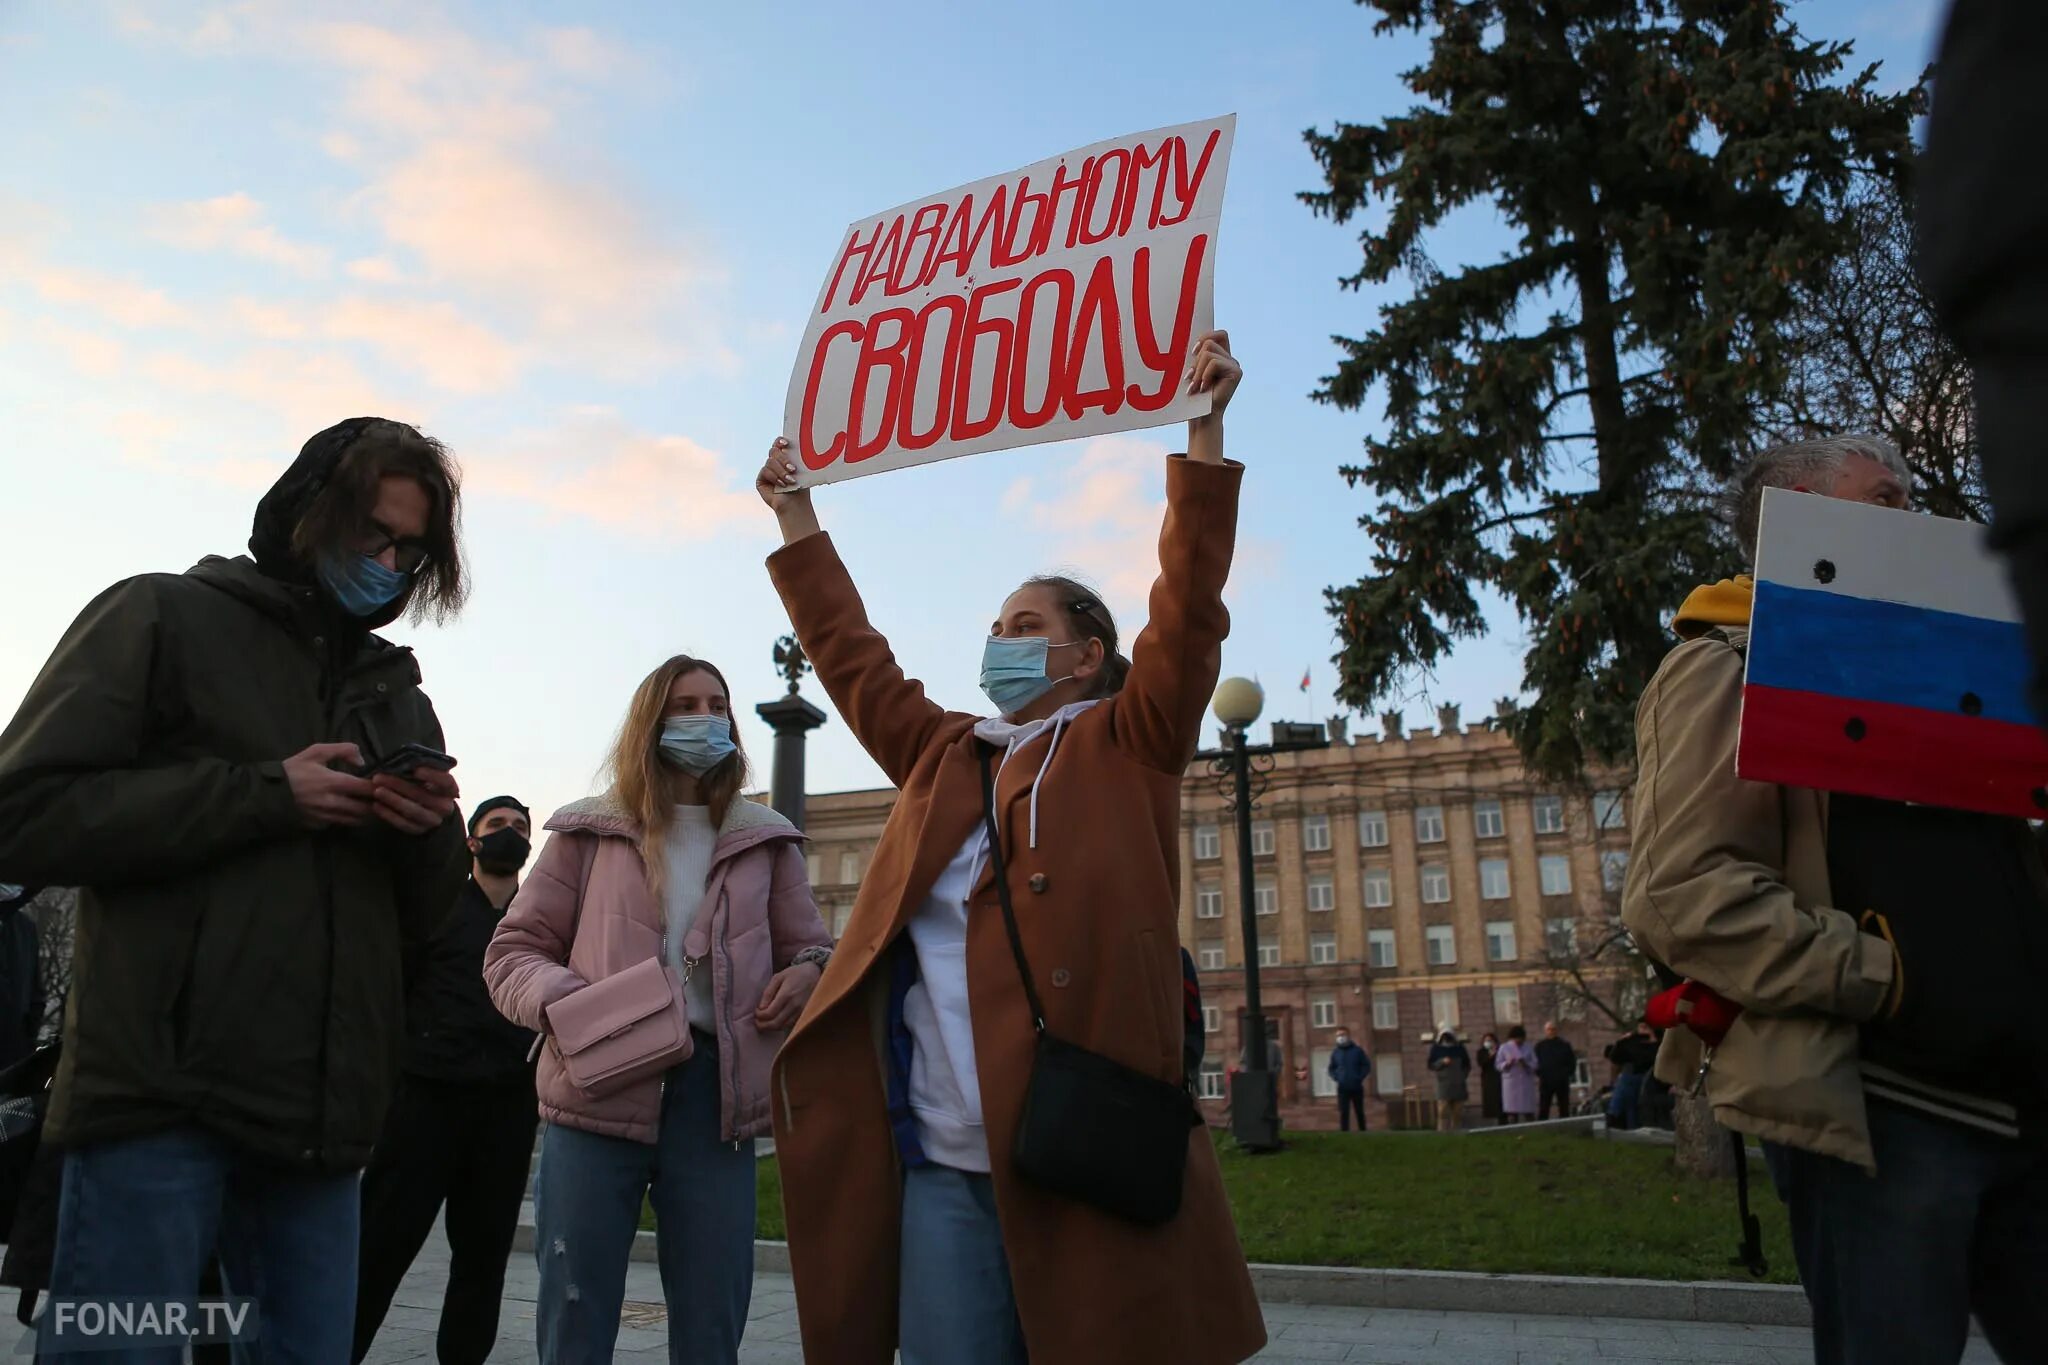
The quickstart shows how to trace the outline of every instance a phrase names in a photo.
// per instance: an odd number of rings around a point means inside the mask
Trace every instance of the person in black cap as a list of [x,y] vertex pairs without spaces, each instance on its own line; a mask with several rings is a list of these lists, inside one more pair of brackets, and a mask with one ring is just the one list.
[[353,1361],[363,1361],[407,1271],[446,1205],[445,1231],[452,1256],[437,1339],[439,1365],[482,1365],[496,1341],[505,1271],[527,1182],[538,1125],[529,1032],[506,1020],[493,1005],[481,975],[485,950],[515,892],[530,851],[530,811],[510,795],[481,802],[468,821],[474,871],[443,928],[408,965],[407,1051],[401,1092],[362,1182],[363,1211]]
[[[402,422],[356,417],[316,434],[256,508],[247,557],[209,557],[187,572],[130,577],[97,596],[66,632],[0,736],[0,867],[7,881],[79,888],[73,977],[44,1139],[65,1156],[49,1299],[191,1295],[216,1247],[230,1293],[253,1293],[264,1349],[279,1359],[340,1360],[351,1335],[355,1294],[353,1246],[359,1230],[358,1174],[381,1130],[397,1075],[403,1020],[402,945],[429,939],[450,909],[468,863],[440,726],[413,654],[374,633],[396,619],[445,620],[465,599],[457,467],[443,446]],[[91,1353],[95,1365],[156,1358],[146,1345]],[[46,1332],[39,1355],[73,1354]]]

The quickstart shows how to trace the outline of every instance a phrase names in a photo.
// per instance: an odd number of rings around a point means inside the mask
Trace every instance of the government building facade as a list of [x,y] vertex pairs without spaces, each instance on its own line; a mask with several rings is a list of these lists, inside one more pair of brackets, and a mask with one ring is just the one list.
[[[1465,727],[1453,707],[1442,707],[1437,728],[1405,733],[1393,721],[1376,737],[1351,737],[1340,720],[1328,723],[1329,747],[1276,754],[1255,795],[1251,835],[1256,935],[1263,1010],[1282,1059],[1279,1086],[1283,1123],[1293,1129],[1334,1129],[1337,1109],[1326,1066],[1336,1033],[1345,1028],[1372,1056],[1368,1109],[1373,1126],[1419,1122],[1436,1094],[1425,1060],[1433,1036],[1447,1026],[1468,1042],[1522,1023],[1534,1041],[1551,1020],[1580,1053],[1575,1099],[1611,1078],[1601,1050],[1623,1030],[1593,1000],[1627,1011],[1642,996],[1640,968],[1601,948],[1614,937],[1628,847],[1626,781],[1602,779],[1577,790],[1533,781],[1524,772],[1513,744],[1494,722]],[[1212,1123],[1225,1120],[1226,1073],[1245,1058],[1245,980],[1237,828],[1227,782],[1200,759],[1184,775],[1179,935],[1198,967],[1208,1044],[1198,1089]],[[809,873],[827,922],[840,934],[895,795],[885,789],[808,796]],[[1475,1071],[1469,1096],[1476,1116],[1481,1092]]]

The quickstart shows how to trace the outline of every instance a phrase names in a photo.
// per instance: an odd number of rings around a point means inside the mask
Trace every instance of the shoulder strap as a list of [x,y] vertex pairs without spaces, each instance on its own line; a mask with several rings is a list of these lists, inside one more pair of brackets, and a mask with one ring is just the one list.
[[995,817],[995,781],[991,761],[992,746],[978,739],[976,743],[982,785],[984,826],[989,847],[989,857],[1010,944],[1032,1015],[1034,1029],[1042,1036],[1045,1032],[1044,1011],[1025,957],[1007,878],[999,831]]

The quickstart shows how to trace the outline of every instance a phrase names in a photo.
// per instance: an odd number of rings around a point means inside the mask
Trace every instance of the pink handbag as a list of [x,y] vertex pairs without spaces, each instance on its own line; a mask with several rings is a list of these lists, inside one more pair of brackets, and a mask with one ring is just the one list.
[[545,1009],[550,1036],[573,1086],[597,1098],[687,1060],[694,1051],[683,990],[659,958],[650,957],[630,968],[593,983],[553,1003]]

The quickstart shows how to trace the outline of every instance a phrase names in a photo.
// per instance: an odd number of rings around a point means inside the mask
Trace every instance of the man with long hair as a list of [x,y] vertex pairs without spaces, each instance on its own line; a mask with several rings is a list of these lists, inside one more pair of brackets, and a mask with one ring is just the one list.
[[[189,1297],[217,1246],[229,1293],[254,1295],[264,1350],[285,1359],[343,1360],[351,1339],[360,1171],[380,1130],[400,1052],[402,945],[424,941],[453,904],[467,864],[453,777],[431,766],[444,741],[412,655],[372,633],[397,617],[446,618],[464,599],[457,470],[441,445],[399,422],[358,417],[317,434],[257,507],[248,557],[205,559],[183,574],[143,574],[102,592],[68,630],[0,738],[0,869],[9,881],[82,887],[62,1054],[44,1134],[66,1154],[50,1292],[53,1303],[109,1294]],[[161,1357],[161,1347],[94,1352],[97,1362]]]

